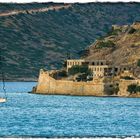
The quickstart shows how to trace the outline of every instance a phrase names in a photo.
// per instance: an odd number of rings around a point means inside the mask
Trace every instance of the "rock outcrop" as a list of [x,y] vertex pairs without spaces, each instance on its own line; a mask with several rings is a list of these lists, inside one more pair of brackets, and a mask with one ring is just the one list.
[[86,59],[103,59],[114,62],[113,63],[113,65],[131,65],[136,66],[137,64],[138,59],[140,59],[140,22],[136,22],[131,25],[117,26],[113,26],[111,32],[110,32],[103,37],[99,39],[94,43],[89,46],[89,53],[87,57],[86,55]]

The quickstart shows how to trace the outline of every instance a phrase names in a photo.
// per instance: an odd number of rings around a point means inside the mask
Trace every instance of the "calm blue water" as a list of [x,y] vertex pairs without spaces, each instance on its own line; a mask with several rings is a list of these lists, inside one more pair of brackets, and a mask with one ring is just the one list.
[[[0,137],[62,137],[101,137],[99,136],[109,137],[107,136],[113,137],[115,136],[120,137],[131,136],[140,137],[140,98],[115,98],[89,97],[67,96],[54,96],[50,95],[46,96],[42,95],[28,94],[27,92],[31,90],[36,83],[30,82],[7,82],[6,87],[8,94],[8,102],[0,105]],[[3,95],[2,90],[2,83],[0,83],[0,97],[4,96]]]

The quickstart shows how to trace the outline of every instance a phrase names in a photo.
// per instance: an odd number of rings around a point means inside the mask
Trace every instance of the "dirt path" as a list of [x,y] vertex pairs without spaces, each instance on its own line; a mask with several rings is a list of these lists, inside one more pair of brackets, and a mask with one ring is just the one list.
[[52,6],[45,8],[36,9],[26,10],[14,10],[9,12],[1,13],[0,12],[0,17],[6,16],[17,15],[21,13],[25,14],[29,13],[30,14],[41,12],[47,12],[51,10],[59,10],[65,8],[66,9],[72,6],[70,5],[72,4],[66,4],[68,5],[56,6]]

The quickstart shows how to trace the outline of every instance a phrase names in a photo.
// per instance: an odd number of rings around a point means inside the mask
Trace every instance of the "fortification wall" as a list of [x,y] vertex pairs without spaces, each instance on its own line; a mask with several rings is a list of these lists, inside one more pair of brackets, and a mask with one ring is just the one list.
[[104,90],[104,85],[102,81],[101,80],[97,80],[90,82],[78,82],[62,80],[56,80],[51,77],[50,77],[48,72],[43,72],[45,71],[41,70],[40,73],[37,87],[35,93],[46,94],[55,94],[72,95],[90,95],[99,96],[103,96]]
[[119,85],[119,91],[118,95],[121,96],[129,96],[130,94],[127,90],[128,86],[132,84],[136,84],[140,85],[140,80],[136,79],[138,80],[122,80],[124,79],[120,80]]

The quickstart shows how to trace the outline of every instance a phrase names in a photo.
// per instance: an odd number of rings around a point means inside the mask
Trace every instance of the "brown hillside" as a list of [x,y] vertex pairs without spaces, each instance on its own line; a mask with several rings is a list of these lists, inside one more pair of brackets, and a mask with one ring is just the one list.
[[113,25],[112,28],[111,32],[110,32],[104,37],[97,40],[91,45],[89,47],[89,53],[87,57],[86,55],[86,59],[105,59],[112,62],[115,65],[120,65],[133,64],[137,62],[137,61],[140,57],[140,22],[136,22],[131,25],[122,25],[124,26]]

